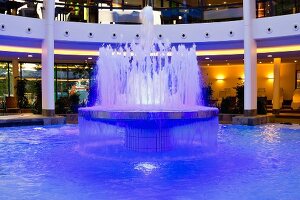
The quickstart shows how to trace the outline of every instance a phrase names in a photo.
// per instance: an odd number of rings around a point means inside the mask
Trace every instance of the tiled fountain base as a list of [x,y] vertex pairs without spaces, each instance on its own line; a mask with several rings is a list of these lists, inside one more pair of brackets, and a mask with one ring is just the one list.
[[83,108],[79,110],[79,121],[80,135],[83,141],[87,143],[96,143],[100,146],[110,145],[123,144],[126,149],[139,152],[163,152],[182,147],[183,146],[188,147],[192,146],[205,147],[215,147],[216,145],[218,126],[218,109],[214,108],[203,107],[197,106],[183,111],[177,110],[149,111],[131,111],[102,108],[101,107]]
[[131,128],[126,128],[125,140],[125,144],[126,148],[134,151],[147,152],[159,152],[166,151],[170,150],[172,146],[171,143],[171,139],[170,134],[168,129],[151,129]]

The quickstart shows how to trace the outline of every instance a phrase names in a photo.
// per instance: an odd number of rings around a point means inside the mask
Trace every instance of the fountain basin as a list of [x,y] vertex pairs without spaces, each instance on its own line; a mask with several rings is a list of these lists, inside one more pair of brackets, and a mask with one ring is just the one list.
[[115,106],[108,108],[101,106],[82,108],[79,111],[79,117],[80,135],[84,144],[91,144],[101,146],[112,146],[116,144],[121,145],[128,150],[143,152],[160,152],[183,148],[200,148],[206,151],[216,149],[218,125],[218,109],[209,107],[197,106],[174,108],[170,108],[166,107],[162,109],[154,106],[141,106],[137,109],[133,107],[121,107]]

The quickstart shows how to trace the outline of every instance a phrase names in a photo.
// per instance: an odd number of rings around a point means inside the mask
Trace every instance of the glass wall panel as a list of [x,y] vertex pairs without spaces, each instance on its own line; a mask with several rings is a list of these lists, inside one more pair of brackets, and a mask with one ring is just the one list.
[[36,94],[35,87],[36,82],[41,80],[41,64],[37,63],[20,63],[20,75],[21,79],[26,80],[26,91],[25,96],[27,97],[29,106],[32,106],[34,103],[36,98],[35,97],[35,92]]
[[0,109],[4,108],[5,97],[8,96],[8,67],[7,69],[8,63],[4,62],[3,64],[1,61],[0,66]]
[[70,85],[68,81],[68,65],[56,65],[56,73],[55,71],[56,77],[56,99],[58,99],[62,97],[67,97],[69,93],[68,90],[69,92]]
[[77,93],[79,96],[80,100],[80,104],[85,104],[87,100],[88,96],[89,84],[89,72],[91,68],[89,65],[83,64],[80,65],[76,64],[57,64],[56,67],[56,91],[57,99],[68,96],[72,94]]

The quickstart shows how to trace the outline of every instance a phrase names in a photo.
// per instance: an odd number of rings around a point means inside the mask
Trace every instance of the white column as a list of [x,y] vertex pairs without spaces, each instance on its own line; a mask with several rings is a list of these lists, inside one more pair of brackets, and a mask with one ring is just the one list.
[[44,8],[45,33],[44,39],[42,43],[42,112],[44,116],[51,116],[55,115],[54,92],[54,29],[54,19],[55,1],[53,0],[44,0]]
[[280,102],[280,72],[281,58],[274,58],[274,74],[273,91],[273,113],[278,114],[281,107]]
[[245,74],[244,97],[244,115],[248,116],[252,116],[257,114],[257,45],[255,40],[253,36],[253,21],[256,17],[256,1],[252,0],[243,0],[243,6],[244,28],[244,68]]

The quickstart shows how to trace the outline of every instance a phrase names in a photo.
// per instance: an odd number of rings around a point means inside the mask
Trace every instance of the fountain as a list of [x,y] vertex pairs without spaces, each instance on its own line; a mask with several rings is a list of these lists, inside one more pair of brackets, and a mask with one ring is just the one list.
[[141,11],[141,19],[143,23],[140,37],[136,41],[114,48],[109,45],[100,48],[99,53],[97,77],[98,92],[96,106],[79,109],[79,127],[83,147],[98,149],[93,151],[99,154],[110,151],[120,155],[124,152],[157,152],[184,151],[191,149],[202,152],[209,152],[216,149],[216,145],[218,126],[218,108],[202,107],[200,71],[197,62],[196,47],[187,48],[183,45],[173,46],[168,42],[153,36],[153,12],[152,7],[148,6]]

